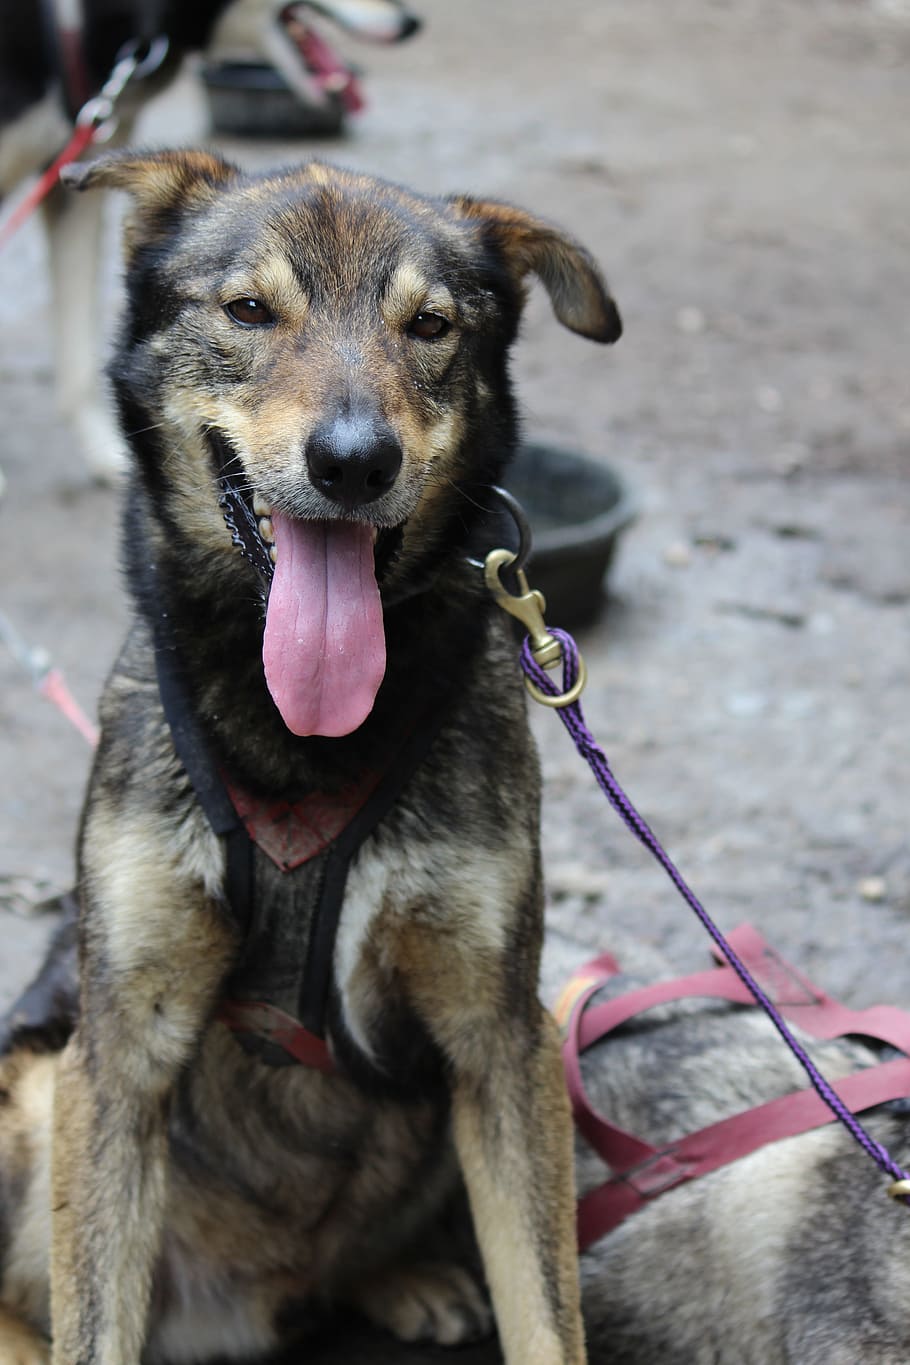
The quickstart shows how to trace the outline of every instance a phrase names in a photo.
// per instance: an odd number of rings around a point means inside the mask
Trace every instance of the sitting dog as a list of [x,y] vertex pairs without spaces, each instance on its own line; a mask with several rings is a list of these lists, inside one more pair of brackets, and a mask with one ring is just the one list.
[[[312,100],[315,87],[304,70],[287,22],[313,5],[290,5],[281,0],[66,0],[10,0],[0,32],[0,199],[49,164],[69,141],[78,109],[101,89],[125,44],[166,36],[168,53],[155,73],[130,83],[117,107],[116,141],[128,142],[133,122],[147,100],[165,88],[187,54],[224,45],[231,33],[242,32],[252,49],[276,64],[292,87]],[[44,202],[42,215],[47,229],[55,324],[54,337],[59,408],[75,432],[91,472],[101,479],[109,478],[123,463],[123,447],[98,384],[96,326],[101,239],[101,202],[97,195],[78,201],[55,190]],[[354,31],[378,41],[395,41],[412,33],[418,25],[397,0],[323,0],[314,8]]]
[[0,1133],[0,1360],[44,1361],[48,1335],[55,1365],[247,1359],[290,1343],[323,1301],[351,1302],[400,1336],[457,1343],[489,1327],[483,1296],[464,1268],[429,1259],[433,1228],[463,1179],[505,1358],[512,1365],[580,1365],[584,1358],[575,1248],[571,1126],[555,1026],[537,999],[542,923],[537,769],[508,619],[495,606],[472,559],[501,543],[484,514],[517,437],[507,366],[529,274],[539,277],[563,325],[601,343],[619,338],[619,314],[588,254],[560,231],[513,207],[464,197],[436,200],[319,164],[252,178],[208,153],[123,154],[70,169],[76,188],[128,190],[126,313],[110,374],[133,461],[123,545],[136,619],[101,699],[101,738],[82,820],[78,862],[80,970],[78,1021],[63,1050],[14,1045],[4,1062]]

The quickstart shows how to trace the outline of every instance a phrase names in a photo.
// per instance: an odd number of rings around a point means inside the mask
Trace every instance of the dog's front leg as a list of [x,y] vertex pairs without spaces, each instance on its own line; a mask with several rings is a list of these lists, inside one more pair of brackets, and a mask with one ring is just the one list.
[[473,1063],[457,1071],[452,1099],[455,1141],[470,1200],[473,1219],[493,1299],[504,1354],[509,1365],[577,1365],[585,1359],[578,1286],[571,1125],[555,1025],[543,1010],[535,1021],[499,1020],[499,1028],[512,1031],[512,1037],[485,1050],[486,1075]]
[[142,832],[108,828],[109,838],[98,840],[108,859],[103,871],[89,878],[82,973],[83,987],[79,1026],[62,1057],[55,1098],[52,1187],[51,1309],[54,1365],[138,1365],[146,1335],[153,1274],[161,1237],[167,1177],[167,1123],[169,1095],[176,1076],[193,1055],[230,957],[233,939],[197,880],[181,877],[171,855]]
[[536,999],[536,981],[517,980],[521,973],[503,957],[480,962],[471,947],[410,925],[401,961],[408,978],[409,994],[449,1060],[453,1075],[452,1092],[454,1134],[507,1365],[583,1365],[585,1354],[578,1285],[571,1120],[555,1024]]

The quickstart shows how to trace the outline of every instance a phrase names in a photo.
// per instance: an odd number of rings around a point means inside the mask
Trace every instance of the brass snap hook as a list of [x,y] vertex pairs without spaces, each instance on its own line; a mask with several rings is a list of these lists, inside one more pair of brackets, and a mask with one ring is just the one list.
[[[558,666],[563,661],[563,648],[561,642],[547,630],[543,614],[546,607],[544,596],[539,590],[531,589],[523,568],[514,569],[520,592],[514,595],[505,588],[500,577],[502,570],[516,564],[517,556],[507,550],[497,549],[488,553],[484,562],[484,578],[487,587],[500,607],[520,621],[528,632],[532,656],[541,667],[548,669]],[[562,708],[576,701],[583,691],[587,678],[587,672],[582,655],[578,653],[578,673],[574,684],[564,693],[552,695],[543,691],[529,679],[525,677],[525,684],[531,697],[542,705],[555,708]]]

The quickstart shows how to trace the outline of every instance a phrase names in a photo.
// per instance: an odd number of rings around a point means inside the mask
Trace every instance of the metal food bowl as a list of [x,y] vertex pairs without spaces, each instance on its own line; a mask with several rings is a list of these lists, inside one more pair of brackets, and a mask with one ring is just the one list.
[[592,622],[604,603],[606,581],[620,535],[636,517],[637,509],[628,487],[615,469],[570,451],[539,443],[525,443],[519,450],[504,483],[524,507],[533,531],[533,549],[527,566],[530,585],[543,591],[547,604],[546,617],[548,625],[572,628]]
[[209,64],[203,68],[202,79],[206,90],[213,129],[218,133],[231,136],[277,139],[320,136],[336,136],[342,131],[345,111],[340,99],[331,94],[324,106],[307,104],[290,87],[272,66],[250,61]]

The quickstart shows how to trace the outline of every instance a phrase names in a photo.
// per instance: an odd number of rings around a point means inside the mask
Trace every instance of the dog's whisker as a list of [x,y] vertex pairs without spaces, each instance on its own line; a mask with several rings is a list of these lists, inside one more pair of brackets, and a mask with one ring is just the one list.
[[[490,513],[497,510],[494,499],[493,506],[486,506],[475,498],[464,488],[455,483],[450,476],[441,471],[437,474],[434,470],[433,477],[439,487],[447,486],[458,495],[478,510],[485,513]],[[492,491],[492,484],[488,486]]]
[[125,436],[128,440],[133,437],[145,434],[149,432],[163,428],[166,424],[162,421],[157,423],[152,423],[143,427],[125,432]]

